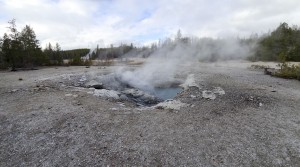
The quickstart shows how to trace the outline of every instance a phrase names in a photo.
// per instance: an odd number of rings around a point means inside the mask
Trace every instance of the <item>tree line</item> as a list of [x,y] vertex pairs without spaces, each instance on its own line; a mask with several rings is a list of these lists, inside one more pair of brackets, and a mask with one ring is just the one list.
[[27,25],[23,28],[21,32],[18,31],[16,25],[16,20],[14,19],[9,21],[9,33],[5,33],[1,39],[0,37],[0,68],[5,69],[9,67],[14,71],[19,68],[27,68],[31,69],[37,66],[41,66],[62,65],[69,65],[64,63],[63,59],[70,59],[70,65],[79,65],[85,62],[80,59],[89,53],[89,49],[83,49],[65,50],[67,51],[62,50],[59,44],[52,45],[50,42],[43,51],[41,47],[37,38],[33,28]]
[[1,59],[0,57],[2,67],[9,66],[11,66],[12,70],[16,70],[16,68],[25,66],[32,67],[36,65],[41,65],[41,62],[45,61],[45,58],[40,47],[38,42],[39,42],[36,38],[36,36],[33,30],[30,26],[26,25],[22,30],[20,33],[17,29],[15,21],[14,19],[8,22],[10,26],[8,27],[10,31],[10,33],[9,34],[5,33],[2,38],[0,43],[1,49]]
[[255,55],[252,57],[250,57],[250,60],[254,60],[254,61],[258,60],[269,61],[300,61],[300,29],[298,26],[294,26],[290,27],[287,23],[281,23],[275,30],[269,33],[264,35],[258,39],[258,42]]
[[120,44],[120,46],[113,46],[111,43],[110,47],[104,48],[99,48],[99,46],[90,54],[90,58],[93,60],[98,59],[98,60],[107,61],[117,58],[139,57],[143,57],[144,58],[149,57],[154,50],[154,48],[152,47],[145,47],[147,46],[139,47],[135,46],[131,43],[132,44]]
[[282,23],[273,31],[261,36],[253,35],[247,38],[217,39],[209,38],[187,37],[183,37],[179,29],[174,38],[167,38],[156,43],[151,44],[151,46],[147,46],[137,47],[132,44],[122,44],[118,46],[109,45],[111,47],[101,48],[98,47],[92,50],[86,48],[70,50],[62,50],[57,42],[54,46],[50,43],[42,50],[33,28],[27,25],[19,32],[16,27],[16,21],[14,19],[9,22],[9,33],[5,33],[0,40],[0,68],[5,68],[9,67],[13,70],[20,68],[33,68],[37,66],[52,65],[66,65],[65,59],[68,59],[68,65],[89,65],[91,61],[96,59],[104,61],[109,61],[116,58],[139,57],[148,57],[159,52],[161,56],[167,56],[169,51],[173,51],[179,47],[187,54],[191,57],[197,58],[201,61],[214,61],[228,59],[246,58],[252,61],[300,61],[300,30],[298,26],[294,26],[290,27],[287,23]]

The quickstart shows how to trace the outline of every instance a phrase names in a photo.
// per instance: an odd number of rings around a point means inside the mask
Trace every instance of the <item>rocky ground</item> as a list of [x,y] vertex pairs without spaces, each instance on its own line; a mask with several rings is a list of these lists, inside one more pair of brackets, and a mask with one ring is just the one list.
[[246,62],[223,62],[214,64],[197,63],[179,66],[176,77],[184,81],[192,75],[192,83],[198,86],[187,87],[167,104],[150,107],[143,107],[125,98],[113,98],[102,96],[95,96],[95,89],[80,85],[84,75],[88,81],[91,76],[101,77],[114,71],[114,66],[105,68],[95,67],[71,67],[45,68],[33,71],[0,72],[0,166],[300,166],[300,82],[295,80],[287,80],[264,75],[263,71],[249,69],[251,64]]

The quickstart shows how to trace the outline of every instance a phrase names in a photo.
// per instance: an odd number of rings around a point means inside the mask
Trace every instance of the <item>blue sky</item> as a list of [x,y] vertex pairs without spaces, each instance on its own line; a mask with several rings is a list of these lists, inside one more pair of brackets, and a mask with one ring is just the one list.
[[117,45],[121,43],[134,43],[139,45],[148,44],[170,36],[174,36],[179,28],[184,35],[191,35],[201,37],[213,37],[218,38],[236,36],[248,36],[254,33],[260,34],[276,28],[282,22],[286,22],[291,25],[300,25],[300,0],[275,0],[271,1],[267,0],[200,0],[123,0],[0,0],[0,35],[2,36],[7,30],[7,21],[13,18],[17,19],[17,25],[19,30],[27,24],[33,28],[43,48],[49,42],[53,43],[57,42],[61,45],[63,49],[69,49],[83,47],[93,48],[98,44],[101,46]]

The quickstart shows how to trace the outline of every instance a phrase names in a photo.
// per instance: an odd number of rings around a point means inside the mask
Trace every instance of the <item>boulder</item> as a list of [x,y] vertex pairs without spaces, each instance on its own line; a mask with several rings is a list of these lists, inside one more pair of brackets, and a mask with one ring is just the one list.
[[214,100],[216,97],[216,96],[213,91],[204,90],[203,92],[202,90],[202,97],[206,99]]
[[147,105],[156,104],[160,102],[161,102],[161,100],[155,96],[152,95],[140,90],[136,89],[127,89],[121,92],[128,97],[128,98],[133,100],[137,103],[141,105]]
[[141,100],[144,102],[142,103],[149,104],[157,104],[157,103],[162,101],[158,98],[152,95],[146,93],[140,97],[140,101]]
[[213,87],[215,88],[211,91],[216,94],[223,95],[225,94],[225,91],[220,87]]
[[171,101],[166,101],[158,104],[154,106],[154,108],[159,109],[167,109],[176,110],[180,110],[180,108],[184,107],[188,107],[189,105],[178,100],[169,100]]
[[85,84],[85,87],[89,88],[102,89],[104,88],[102,83],[100,83],[94,80],[92,80],[90,81]]
[[276,69],[274,68],[265,68],[264,71],[265,74],[268,75],[274,75],[276,71]]
[[78,81],[83,82],[87,80],[85,75],[83,75],[80,79],[80,80]]
[[136,89],[127,89],[121,92],[125,94],[133,97],[136,98],[143,96],[145,93],[143,91]]
[[118,100],[120,99],[120,95],[119,97],[120,93],[118,92],[113,90],[99,89],[101,90],[95,89],[93,94],[95,95],[93,96],[104,97],[110,98]]

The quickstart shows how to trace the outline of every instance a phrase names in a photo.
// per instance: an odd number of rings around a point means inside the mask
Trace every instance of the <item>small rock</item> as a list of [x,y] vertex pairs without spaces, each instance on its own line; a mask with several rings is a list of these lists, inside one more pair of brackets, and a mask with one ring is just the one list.
[[65,94],[66,97],[74,96],[72,94]]
[[136,98],[143,96],[145,93],[143,91],[136,89],[127,89],[121,92],[124,93],[124,94],[132,96]]
[[265,68],[264,71],[265,74],[268,75],[274,75],[276,71],[276,69],[274,68]]
[[225,93],[225,91],[220,87],[216,87],[212,90],[213,92],[213,93],[221,95],[224,95]]
[[165,108],[162,106],[156,106],[156,109],[163,110]]
[[262,107],[264,105],[261,103],[259,103],[259,107]]
[[196,96],[194,95],[189,96],[192,98],[196,98]]
[[94,94],[94,92],[93,91],[89,91],[86,93],[90,94]]
[[116,91],[112,90],[100,89],[101,90],[95,89],[94,93],[92,93],[96,96],[101,97],[106,97],[116,99],[118,99],[116,100],[120,99],[119,95],[120,93]]
[[33,91],[39,91],[39,88],[33,88]]
[[77,98],[79,96],[77,95],[73,95],[74,98]]
[[86,76],[83,75],[80,79],[79,81],[82,82],[86,81],[86,79],[87,81]]
[[122,100],[128,100],[128,97],[126,95],[122,94],[120,96],[121,101]]
[[14,89],[10,91],[13,93],[19,91],[17,90],[19,89]]
[[155,106],[154,107],[154,108],[159,109],[167,109],[176,110],[180,110],[180,108],[184,107],[188,107],[189,105],[178,100],[173,100],[171,101],[167,101],[160,103]]
[[161,102],[159,101],[161,100],[156,97],[152,95],[145,93],[143,96],[139,97],[141,100],[148,104],[157,104],[159,102]]
[[62,78],[66,80],[66,79],[71,80],[71,76],[73,76],[73,74],[65,74],[61,76],[63,77]]
[[123,103],[118,103],[120,106],[125,107],[125,104]]
[[88,88],[103,89],[103,84],[98,82],[94,80],[92,80],[88,82],[84,85]]
[[202,91],[202,97],[208,99],[213,100],[217,97],[216,96],[212,91],[211,91],[206,90]]

